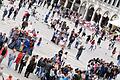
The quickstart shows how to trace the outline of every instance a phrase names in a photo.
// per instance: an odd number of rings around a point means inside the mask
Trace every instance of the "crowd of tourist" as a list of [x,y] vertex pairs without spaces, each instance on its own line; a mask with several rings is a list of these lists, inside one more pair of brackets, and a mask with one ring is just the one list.
[[[13,15],[12,19],[15,20],[18,14],[22,7],[26,7],[27,3],[28,5],[27,10],[25,11],[23,16],[21,20],[22,20],[22,25],[21,23],[20,28],[18,27],[12,28],[8,38],[5,33],[0,32],[0,66],[3,60],[7,55],[8,57],[8,62],[7,67],[10,68],[15,64],[14,70],[21,74],[25,68],[24,77],[29,78],[30,73],[32,73],[42,80],[102,80],[108,80],[115,79],[120,72],[120,67],[119,69],[120,63],[120,54],[117,55],[117,58],[118,62],[116,66],[113,62],[108,63],[102,59],[96,58],[89,60],[87,67],[87,69],[82,70],[78,68],[74,69],[71,65],[66,63],[68,52],[64,52],[65,46],[69,49],[71,49],[74,42],[76,42],[75,43],[74,47],[79,50],[78,51],[75,57],[78,61],[84,49],[85,51],[86,49],[87,48],[83,45],[85,44],[89,44],[90,45],[89,50],[93,52],[96,48],[101,47],[101,43],[107,39],[108,34],[104,29],[100,29],[98,24],[93,26],[91,24],[90,27],[94,27],[94,32],[91,34],[87,34],[86,29],[87,29],[84,25],[86,24],[82,17],[77,13],[73,11],[69,11],[68,9],[64,10],[63,10],[61,6],[55,2],[51,4],[51,0],[37,0],[39,1],[31,0],[33,1],[20,0],[18,6],[18,8],[12,6],[9,10],[7,6],[6,6],[3,12],[2,19],[4,22],[6,19],[6,15],[10,20],[12,13]],[[40,46],[43,37],[39,37],[39,31],[36,31],[33,27],[33,29],[28,26],[33,24],[31,22],[29,25],[29,17],[31,16],[35,17],[37,13],[36,8],[43,5],[44,8],[45,5],[47,5],[48,10],[50,5],[53,5],[52,6],[52,7],[48,13],[46,15],[44,21],[46,23],[50,23],[49,27],[53,29],[54,31],[51,41],[55,43],[56,44],[61,46],[61,50],[52,57],[51,58],[43,57],[37,55],[33,55],[32,53],[34,49],[35,43],[37,43],[37,46]],[[119,36],[114,35],[110,40],[110,44],[109,44],[107,49],[112,50],[111,57],[115,57],[114,56],[117,52],[117,47],[114,46],[116,42],[116,38]],[[74,25],[75,29],[74,29],[70,32],[69,30],[70,28],[66,22],[67,21],[62,21],[61,18],[67,18],[76,24]],[[9,75],[7,80],[12,80],[12,75]],[[14,0],[10,0],[11,5],[12,4],[16,3],[15,2]],[[1,71],[0,72],[0,76],[2,76],[2,80],[4,77]],[[12,49],[12,51],[10,54],[8,48]],[[79,28],[79,31],[75,31],[76,28]],[[55,20],[54,17],[58,17]],[[31,29],[26,29],[28,27]],[[3,67],[0,67],[1,68],[2,71]],[[31,10],[31,13],[28,11]],[[16,55],[17,53],[18,51],[18,55]],[[36,4],[38,5],[33,5]]]

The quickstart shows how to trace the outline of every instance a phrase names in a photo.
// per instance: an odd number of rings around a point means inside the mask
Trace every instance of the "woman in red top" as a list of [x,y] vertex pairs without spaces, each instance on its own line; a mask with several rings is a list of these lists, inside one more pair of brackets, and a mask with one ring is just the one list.
[[8,46],[4,46],[0,51],[0,65],[1,63],[5,57],[6,57],[8,52],[7,47]]
[[17,71],[18,67],[20,62],[23,57],[23,55],[22,50],[18,55],[15,61],[16,65],[15,66],[15,71]]

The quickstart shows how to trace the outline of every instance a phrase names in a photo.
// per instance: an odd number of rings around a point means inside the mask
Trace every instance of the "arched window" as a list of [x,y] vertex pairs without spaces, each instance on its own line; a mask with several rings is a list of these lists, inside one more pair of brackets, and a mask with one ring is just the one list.
[[115,5],[117,0],[114,0],[112,5],[114,6]]
[[120,0],[119,0],[116,7],[119,7],[120,5]]
[[104,2],[107,2],[107,0],[104,0]]
[[108,4],[111,4],[112,0],[109,0]]

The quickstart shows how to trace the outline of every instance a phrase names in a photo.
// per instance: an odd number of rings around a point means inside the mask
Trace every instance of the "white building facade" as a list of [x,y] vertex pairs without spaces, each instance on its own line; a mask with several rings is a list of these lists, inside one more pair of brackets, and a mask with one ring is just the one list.
[[93,21],[97,23],[102,26],[106,26],[108,25],[108,21],[113,21],[111,20],[119,19],[120,11],[120,0],[60,0],[58,1],[62,3],[61,4],[66,8],[70,8],[69,9],[77,12],[82,15],[85,20],[89,21]]

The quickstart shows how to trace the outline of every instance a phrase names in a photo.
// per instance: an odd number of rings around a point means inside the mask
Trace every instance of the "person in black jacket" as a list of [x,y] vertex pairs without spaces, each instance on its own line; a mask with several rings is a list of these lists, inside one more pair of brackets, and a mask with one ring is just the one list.
[[78,18],[75,22],[75,27],[77,28],[79,23],[79,19]]
[[5,8],[3,12],[2,19],[4,22],[4,19],[8,12],[6,8]]
[[43,59],[43,57],[41,57],[38,62],[37,64],[37,68],[36,69],[35,74],[39,76],[39,74],[41,67]]
[[14,11],[13,20],[15,20],[19,10],[18,8]]
[[84,50],[85,50],[84,46],[80,46],[80,48],[78,50],[76,57],[77,60],[79,60],[79,58],[81,55],[83,51]]
[[29,56],[25,56],[25,59],[24,56],[22,60],[21,60],[18,73],[21,73],[24,67],[25,65],[26,67],[26,64],[29,58]]
[[75,35],[74,35],[70,37],[68,47],[67,45],[68,49],[70,49],[72,44],[75,40],[76,36],[75,38]]
[[11,7],[9,11],[8,17],[9,19],[11,15],[14,10],[14,7]]
[[36,66],[35,60],[35,56],[33,57],[31,58],[33,59],[31,59],[29,64],[26,69],[24,77],[28,78],[31,72],[32,74]]
[[90,41],[91,37],[92,36],[88,35],[86,40],[86,44]]

